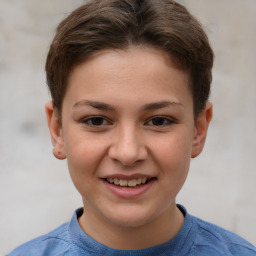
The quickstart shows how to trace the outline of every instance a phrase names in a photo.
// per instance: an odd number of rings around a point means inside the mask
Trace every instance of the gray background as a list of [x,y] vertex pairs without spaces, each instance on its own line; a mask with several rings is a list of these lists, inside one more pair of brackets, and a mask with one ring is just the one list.
[[[45,85],[44,65],[46,54],[57,23],[76,7],[85,1],[75,0],[0,0],[0,253],[4,254],[18,245],[48,231],[69,220],[75,208],[81,207],[81,200],[70,180],[65,161],[55,160],[51,153],[52,149],[46,125],[46,119],[44,113],[44,103],[50,98]],[[234,231],[251,242],[256,244],[256,166],[256,135],[256,5],[256,0],[189,0],[183,1],[205,26],[216,55],[211,101],[214,105],[214,115],[205,149],[199,158],[192,160],[190,175],[177,201],[185,205],[190,213]]]

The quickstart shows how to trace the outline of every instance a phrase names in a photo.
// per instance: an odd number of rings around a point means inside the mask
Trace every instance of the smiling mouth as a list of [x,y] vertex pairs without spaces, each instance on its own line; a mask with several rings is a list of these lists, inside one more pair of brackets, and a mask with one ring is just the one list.
[[109,178],[103,179],[107,182],[113,185],[123,187],[128,187],[135,188],[135,187],[147,184],[148,182],[154,179],[156,180],[156,178],[150,178],[142,177],[144,178],[140,178],[128,180],[115,178]]

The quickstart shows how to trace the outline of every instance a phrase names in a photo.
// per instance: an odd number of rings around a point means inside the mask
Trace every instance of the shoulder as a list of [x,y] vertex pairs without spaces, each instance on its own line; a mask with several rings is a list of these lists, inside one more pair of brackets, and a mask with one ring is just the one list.
[[8,254],[6,255],[9,256],[19,256],[24,255],[28,256],[55,255],[67,255],[69,248],[68,223],[65,223],[54,230],[44,235],[34,239],[18,247]]
[[230,231],[224,229],[218,226],[200,219],[192,216],[196,234],[194,244],[192,250],[205,250],[210,255],[221,255],[225,256],[234,255],[239,255],[256,256],[256,247],[251,244],[239,236]]

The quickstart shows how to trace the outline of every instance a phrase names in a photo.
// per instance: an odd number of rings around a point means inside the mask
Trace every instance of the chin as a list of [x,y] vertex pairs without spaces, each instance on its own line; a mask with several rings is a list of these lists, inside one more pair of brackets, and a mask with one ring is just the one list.
[[128,209],[116,211],[112,214],[111,215],[113,216],[109,216],[108,220],[112,223],[118,226],[128,228],[136,228],[145,225],[153,220],[154,220],[154,216],[152,214],[152,210],[150,215],[144,210],[142,211],[137,209],[137,210],[133,208],[134,209]]

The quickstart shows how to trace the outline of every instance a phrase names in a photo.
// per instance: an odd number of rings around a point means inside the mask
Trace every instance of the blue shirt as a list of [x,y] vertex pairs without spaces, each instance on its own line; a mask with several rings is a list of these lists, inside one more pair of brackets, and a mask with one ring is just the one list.
[[119,250],[110,248],[96,241],[83,232],[78,223],[78,218],[83,212],[83,208],[76,210],[70,222],[66,223],[49,233],[24,244],[12,251],[8,256],[67,256],[87,256],[91,255],[98,256],[129,256],[133,255],[140,256],[188,256],[237,256],[256,256],[256,247],[252,245],[237,235],[229,231],[190,215],[186,212],[185,207],[178,206],[185,216],[185,221],[180,231],[173,239],[163,244],[153,247],[140,250]]

